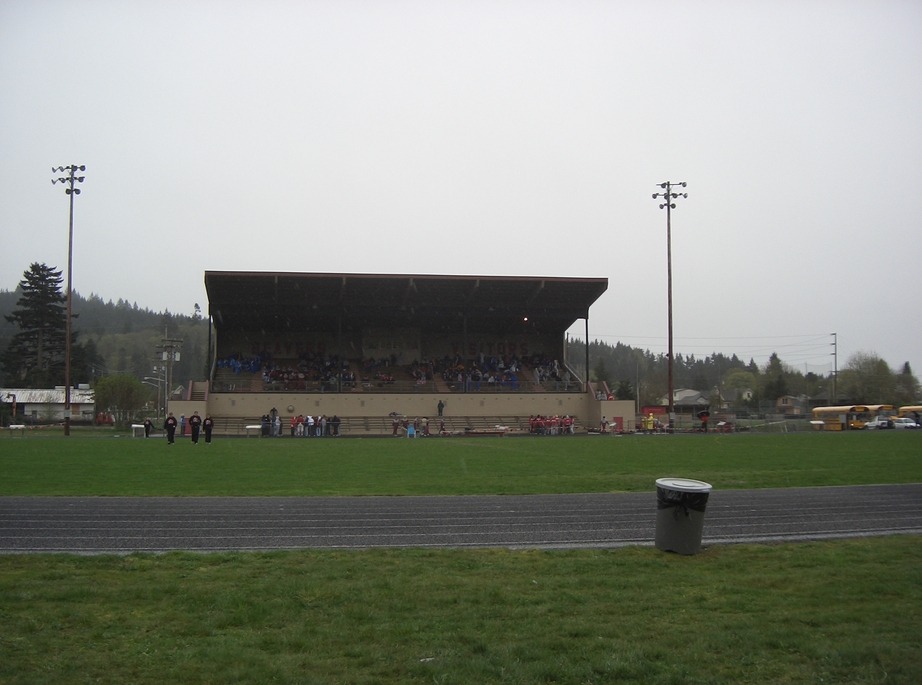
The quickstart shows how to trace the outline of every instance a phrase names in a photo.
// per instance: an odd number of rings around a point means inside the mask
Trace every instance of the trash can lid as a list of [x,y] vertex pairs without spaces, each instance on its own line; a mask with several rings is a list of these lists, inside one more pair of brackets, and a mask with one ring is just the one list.
[[668,477],[657,479],[656,486],[673,490],[689,492],[710,492],[712,488],[711,484],[698,480],[682,478]]

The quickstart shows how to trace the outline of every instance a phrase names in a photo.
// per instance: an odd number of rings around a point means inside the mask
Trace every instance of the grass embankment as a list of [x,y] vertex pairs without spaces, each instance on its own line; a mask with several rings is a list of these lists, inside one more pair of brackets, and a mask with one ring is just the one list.
[[[264,554],[186,554],[80,557],[67,555],[0,556],[0,682],[7,683],[644,683],[922,683],[922,540],[917,535],[785,545],[714,546],[694,557],[666,554],[651,548],[564,551],[434,550],[305,551]],[[721,489],[922,481],[922,434],[892,434],[676,436],[671,437],[417,440],[222,440],[210,446],[123,439],[10,438],[0,445],[0,493],[8,495],[234,495],[443,494],[652,490],[656,476],[679,475],[704,479]]]

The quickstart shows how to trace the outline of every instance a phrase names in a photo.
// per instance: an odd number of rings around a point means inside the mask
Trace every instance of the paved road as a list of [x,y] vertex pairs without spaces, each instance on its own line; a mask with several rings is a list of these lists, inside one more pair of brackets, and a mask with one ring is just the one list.
[[[655,530],[656,493],[513,496],[242,498],[0,497],[0,553],[38,553],[65,552],[85,554],[142,552],[407,547],[605,548],[632,545],[653,545]],[[704,521],[703,546],[731,543],[840,538],[894,534],[922,534],[922,484],[751,490],[715,490],[710,496]]]

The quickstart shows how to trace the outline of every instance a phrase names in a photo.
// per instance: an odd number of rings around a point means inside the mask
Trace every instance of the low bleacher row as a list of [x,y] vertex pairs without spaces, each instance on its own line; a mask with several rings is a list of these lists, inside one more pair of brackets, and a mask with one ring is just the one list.
[[[448,436],[481,435],[526,435],[533,432],[532,417],[512,416],[447,416],[429,419],[430,435],[435,436],[440,434]],[[396,418],[399,424],[396,431],[396,435],[406,438],[405,419],[412,422],[413,418],[386,416],[359,416],[355,417],[342,417],[338,432],[342,437],[373,436],[386,436],[395,434],[394,424]],[[261,417],[214,417],[216,435],[260,437]],[[290,421],[283,421],[281,428],[282,437],[291,437]],[[585,430],[575,416],[573,420],[573,432],[578,433]],[[563,430],[558,428],[554,434],[562,434]]]

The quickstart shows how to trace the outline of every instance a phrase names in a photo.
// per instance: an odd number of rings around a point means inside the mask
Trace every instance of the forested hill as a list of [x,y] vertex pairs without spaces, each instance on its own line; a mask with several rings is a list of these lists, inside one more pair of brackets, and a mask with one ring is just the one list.
[[[152,311],[120,299],[116,302],[106,301],[96,295],[85,298],[75,291],[73,306],[74,319],[73,324],[77,344],[86,345],[95,352],[96,361],[91,372],[94,377],[123,373],[141,378],[154,376],[154,366],[158,364],[159,347],[165,337],[182,340],[180,360],[174,364],[174,378],[177,384],[186,384],[189,380],[205,378],[208,337],[207,321],[196,311],[188,315]],[[16,326],[5,319],[16,309],[20,295],[18,291],[0,291],[0,352],[6,349],[12,336],[17,332]],[[75,378],[75,382],[88,382],[81,379]],[[0,378],[0,384],[5,385],[5,379]]]

